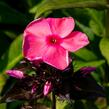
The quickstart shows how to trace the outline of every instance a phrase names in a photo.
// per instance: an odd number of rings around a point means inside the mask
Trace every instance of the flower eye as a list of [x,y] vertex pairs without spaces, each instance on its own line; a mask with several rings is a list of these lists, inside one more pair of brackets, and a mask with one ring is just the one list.
[[51,38],[51,43],[55,44],[57,41],[54,37],[52,40]]

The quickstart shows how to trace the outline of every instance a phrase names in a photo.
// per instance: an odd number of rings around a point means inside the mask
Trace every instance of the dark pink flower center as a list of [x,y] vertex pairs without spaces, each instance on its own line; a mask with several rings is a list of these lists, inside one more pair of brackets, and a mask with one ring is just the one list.
[[46,38],[47,44],[54,45],[59,45],[62,41],[62,39],[57,35],[50,35]]
[[49,41],[54,44],[58,42],[57,41],[55,38],[53,38]]

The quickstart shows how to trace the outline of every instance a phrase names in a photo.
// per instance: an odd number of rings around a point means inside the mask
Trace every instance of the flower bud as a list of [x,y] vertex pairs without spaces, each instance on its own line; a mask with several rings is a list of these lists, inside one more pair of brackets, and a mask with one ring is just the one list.
[[12,77],[19,79],[25,78],[24,77],[24,75],[22,71],[16,70],[7,70],[6,73],[7,74]]
[[37,84],[33,84],[31,91],[31,94],[34,94],[35,93],[37,88]]
[[84,74],[84,76],[96,70],[96,68],[94,67],[84,67],[79,70]]
[[47,81],[44,86],[44,88],[43,93],[45,97],[51,90],[52,86],[51,82],[49,82]]

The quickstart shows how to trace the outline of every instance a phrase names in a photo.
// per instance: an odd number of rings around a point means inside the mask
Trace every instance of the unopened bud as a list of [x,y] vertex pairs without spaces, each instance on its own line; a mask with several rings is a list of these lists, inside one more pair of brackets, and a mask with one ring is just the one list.
[[19,79],[25,78],[24,77],[24,75],[22,71],[16,70],[7,70],[6,73],[7,74],[12,77]]
[[44,88],[43,93],[45,97],[51,90],[52,86],[51,82],[49,82],[47,81],[44,86]]
[[34,94],[35,93],[37,88],[37,84],[33,84],[31,91],[31,94]]

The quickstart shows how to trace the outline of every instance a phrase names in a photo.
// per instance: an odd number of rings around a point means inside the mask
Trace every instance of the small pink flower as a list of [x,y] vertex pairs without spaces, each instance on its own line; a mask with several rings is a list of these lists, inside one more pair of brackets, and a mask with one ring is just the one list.
[[41,59],[46,63],[58,69],[62,70],[66,68],[69,64],[68,50],[69,51],[74,52],[85,46],[89,43],[87,36],[83,33],[78,31],[72,31],[74,28],[75,22],[74,24],[74,19],[70,17],[66,17],[64,18],[47,18],[39,19],[35,20],[29,24],[26,28],[24,32],[23,47],[23,51],[24,57],[31,61]]
[[22,71],[16,70],[7,70],[6,73],[7,74],[10,76],[14,77],[15,78],[20,79],[24,78],[24,75]]
[[52,86],[51,82],[49,82],[47,81],[44,86],[43,93],[45,97],[51,90]]

